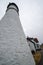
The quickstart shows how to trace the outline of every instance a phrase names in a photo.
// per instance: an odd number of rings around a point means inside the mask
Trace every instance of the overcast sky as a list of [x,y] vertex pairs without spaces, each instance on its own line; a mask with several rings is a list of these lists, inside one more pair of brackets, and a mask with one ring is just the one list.
[[40,43],[43,43],[43,0],[0,0],[0,20],[1,20],[5,13],[7,6],[9,2],[14,2],[18,5],[19,9],[19,16],[21,21],[21,25],[22,24],[25,35],[31,37],[37,37],[39,39]]

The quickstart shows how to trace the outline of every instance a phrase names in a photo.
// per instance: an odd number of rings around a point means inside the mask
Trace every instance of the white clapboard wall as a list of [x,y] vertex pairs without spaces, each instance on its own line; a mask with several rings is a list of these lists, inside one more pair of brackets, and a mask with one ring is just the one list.
[[19,10],[16,4],[14,3],[9,3],[9,6],[8,4],[6,12],[4,16],[0,22],[0,65],[35,65],[35,63],[32,55],[29,47],[24,34],[20,21],[19,16]]

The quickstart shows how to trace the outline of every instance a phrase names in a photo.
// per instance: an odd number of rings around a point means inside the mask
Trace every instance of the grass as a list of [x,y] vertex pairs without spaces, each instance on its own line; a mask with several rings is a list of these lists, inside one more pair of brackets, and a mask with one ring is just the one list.
[[36,63],[36,65],[38,65],[39,61],[40,63],[41,57],[41,53],[39,51],[37,52],[33,55]]

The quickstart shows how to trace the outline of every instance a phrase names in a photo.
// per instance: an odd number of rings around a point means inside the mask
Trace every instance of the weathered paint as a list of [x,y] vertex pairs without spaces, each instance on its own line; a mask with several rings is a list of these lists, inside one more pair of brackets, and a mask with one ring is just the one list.
[[[16,10],[12,9],[9,9],[5,14],[1,21],[0,22],[0,65],[35,65],[35,64],[34,60],[30,51],[30,49],[28,45],[23,31],[19,18],[19,16]],[[13,4],[12,7],[14,7]]]

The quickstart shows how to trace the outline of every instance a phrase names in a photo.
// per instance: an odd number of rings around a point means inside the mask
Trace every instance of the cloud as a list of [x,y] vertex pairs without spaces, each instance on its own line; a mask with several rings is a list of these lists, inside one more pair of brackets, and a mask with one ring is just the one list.
[[8,3],[13,1],[14,2],[18,5],[19,9],[19,13],[21,13],[19,15],[21,22],[22,25],[25,33],[27,35],[35,37],[36,35],[39,39],[40,37],[41,42],[42,40],[43,36],[42,38],[43,33],[42,28],[43,30],[43,0],[0,0],[0,13],[1,11],[0,15],[0,19],[4,16]]

